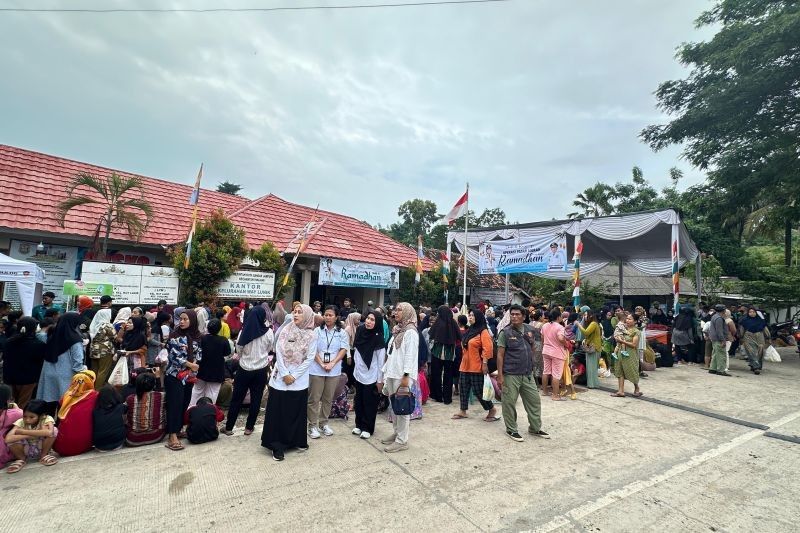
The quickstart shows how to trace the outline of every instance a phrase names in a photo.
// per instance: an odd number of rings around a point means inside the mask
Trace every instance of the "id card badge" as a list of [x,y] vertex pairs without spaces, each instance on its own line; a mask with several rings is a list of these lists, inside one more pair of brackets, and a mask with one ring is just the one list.
[[331,359],[331,355],[330,352],[324,352],[323,357],[323,361],[325,364],[330,363]]

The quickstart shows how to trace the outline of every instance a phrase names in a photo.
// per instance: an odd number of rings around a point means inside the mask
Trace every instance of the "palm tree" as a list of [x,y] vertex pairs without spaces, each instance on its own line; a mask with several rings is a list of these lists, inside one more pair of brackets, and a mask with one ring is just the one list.
[[569,213],[569,218],[573,218],[585,216],[601,216],[611,214],[614,210],[614,206],[611,202],[616,196],[614,188],[604,183],[598,182],[577,195],[573,202],[573,206],[580,208],[582,212]]
[[[140,177],[122,177],[115,173],[104,179],[89,173],[78,173],[66,188],[67,197],[57,205],[56,219],[60,226],[64,227],[67,213],[75,207],[97,205],[103,206],[103,213],[98,222],[98,236],[101,226],[104,230],[102,252],[103,258],[107,255],[109,235],[113,227],[125,228],[130,237],[138,241],[144,233],[153,217],[153,209],[144,197],[144,183]],[[80,186],[90,189],[87,194],[73,195]]]
[[219,192],[234,195],[238,195],[240,191],[244,188],[240,185],[227,180],[217,185],[217,192]]

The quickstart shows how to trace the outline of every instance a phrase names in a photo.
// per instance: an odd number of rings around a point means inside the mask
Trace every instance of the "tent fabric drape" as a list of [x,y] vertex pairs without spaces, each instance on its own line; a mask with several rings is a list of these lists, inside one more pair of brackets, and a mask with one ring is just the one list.
[[24,315],[30,315],[36,298],[36,286],[44,283],[44,271],[34,263],[16,259],[0,253],[0,281],[8,283],[15,281]]

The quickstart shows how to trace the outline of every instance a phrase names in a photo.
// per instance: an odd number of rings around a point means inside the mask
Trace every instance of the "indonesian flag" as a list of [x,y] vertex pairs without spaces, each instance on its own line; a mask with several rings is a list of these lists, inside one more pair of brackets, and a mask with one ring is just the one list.
[[462,216],[466,213],[466,208],[468,200],[468,191],[466,191],[460,199],[456,203],[447,215],[440,220],[439,223],[450,225],[458,218]]

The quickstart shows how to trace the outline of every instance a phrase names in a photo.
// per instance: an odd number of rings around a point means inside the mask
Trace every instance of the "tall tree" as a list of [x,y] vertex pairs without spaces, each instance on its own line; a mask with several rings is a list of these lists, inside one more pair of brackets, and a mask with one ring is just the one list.
[[217,192],[234,195],[238,195],[243,187],[240,185],[226,180],[221,183],[217,185]]
[[731,207],[741,204],[769,206],[770,215],[749,220],[768,227],[782,226],[785,238],[786,266],[791,262],[791,231],[794,223],[800,219],[800,145],[800,45],[800,4],[795,0],[718,0],[713,8],[703,13],[697,20],[697,26],[719,26],[719,30],[710,41],[682,45],[678,54],[679,61],[691,70],[686,79],[663,82],[656,91],[659,108],[674,117],[669,123],[652,125],[643,130],[642,137],[656,151],[672,144],[684,144],[684,156],[697,167],[710,170],[709,179],[711,184],[727,192]]
[[[98,205],[103,209],[98,224],[98,236],[101,229],[103,235],[101,252],[103,257],[107,257],[109,234],[114,227],[125,229],[131,238],[138,241],[144,233],[153,217],[153,209],[144,197],[144,181],[138,177],[122,177],[114,172],[104,179],[89,173],[78,173],[66,187],[67,198],[58,203],[56,210],[56,220],[63,229],[68,212],[78,207]],[[76,189],[82,189],[78,195]]]
[[577,195],[573,202],[573,206],[578,207],[581,211],[567,214],[569,218],[577,218],[585,216],[590,217],[601,216],[611,214],[616,209],[612,202],[617,195],[614,188],[602,182],[598,182]]
[[500,208],[487,208],[470,223],[476,227],[488,227],[508,225],[508,223],[505,212]]

